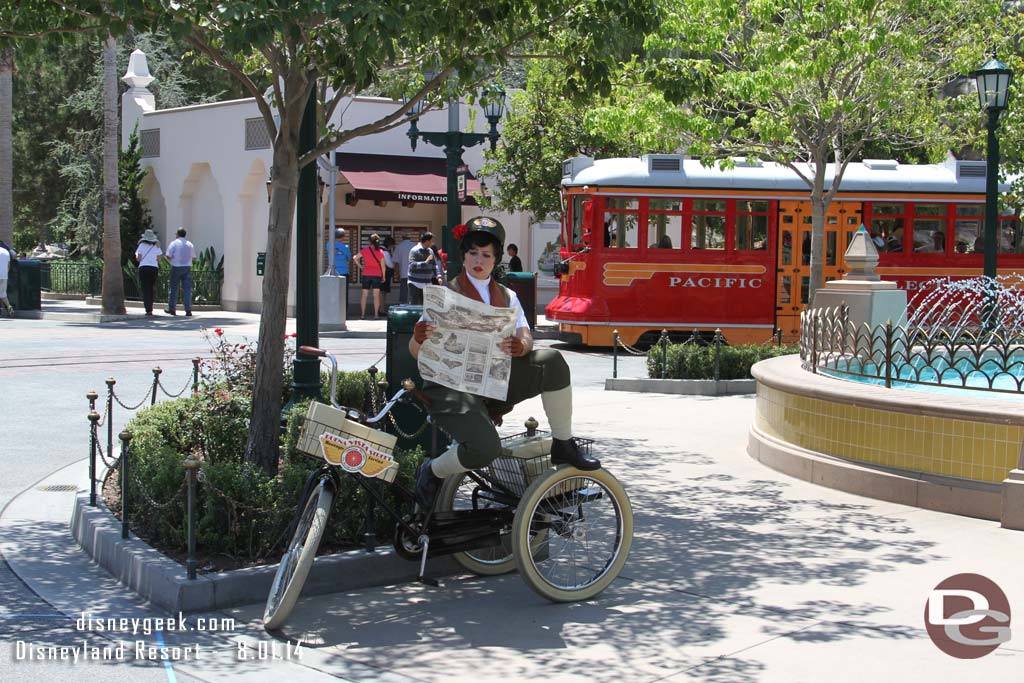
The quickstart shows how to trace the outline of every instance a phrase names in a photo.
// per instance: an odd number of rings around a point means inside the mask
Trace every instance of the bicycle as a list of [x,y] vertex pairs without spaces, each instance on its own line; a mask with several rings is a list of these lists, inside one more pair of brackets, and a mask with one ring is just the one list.
[[417,581],[435,586],[440,584],[425,576],[427,558],[448,555],[470,572],[484,577],[518,571],[528,586],[546,599],[556,602],[586,601],[603,591],[619,574],[627,558],[633,537],[633,515],[629,499],[618,479],[603,469],[585,472],[567,465],[553,466],[550,460],[550,439],[534,429],[502,439],[502,454],[486,467],[446,479],[431,509],[403,516],[389,506],[369,480],[375,477],[398,487],[402,498],[414,503],[413,491],[395,482],[398,466],[389,456],[398,438],[374,428],[397,403],[417,401],[414,384],[409,379],[374,417],[334,403],[337,374],[337,359],[326,350],[302,346],[299,352],[331,361],[330,406],[313,401],[300,430],[299,451],[322,462],[305,482],[289,541],[270,590],[264,616],[265,629],[273,631],[284,624],[296,603],[315,558],[343,472],[352,477],[395,522],[394,546],[399,557],[420,562]]

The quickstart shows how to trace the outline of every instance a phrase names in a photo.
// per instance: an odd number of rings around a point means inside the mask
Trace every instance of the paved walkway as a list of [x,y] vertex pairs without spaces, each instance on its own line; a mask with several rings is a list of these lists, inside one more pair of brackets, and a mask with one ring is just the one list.
[[[983,573],[1004,588],[1016,619],[1024,613],[1024,533],[1001,530],[997,524],[864,499],[788,478],[753,462],[744,452],[755,401],[751,396],[712,398],[607,392],[600,387],[609,362],[603,355],[568,352],[575,379],[577,433],[599,438],[595,452],[624,483],[634,504],[636,536],[630,558],[620,578],[602,595],[586,604],[553,605],[538,597],[515,575],[484,579],[462,574],[439,588],[404,585],[302,599],[286,629],[290,641],[270,637],[261,628],[262,595],[250,605],[207,616],[235,618],[235,629],[162,634],[167,646],[201,646],[201,657],[167,664],[140,661],[82,669],[68,664],[66,680],[103,680],[106,668],[130,680],[265,681],[277,677],[300,681],[609,681],[782,681],[1017,681],[1024,669],[1024,637],[1018,636],[980,660],[956,660],[938,651],[925,634],[923,614],[929,591],[947,576],[963,572]],[[47,611],[51,614],[157,615],[84,557],[66,533],[71,494],[32,487],[13,500],[0,517],[0,547],[14,570],[38,594],[38,603],[0,606],[0,615]],[[58,631],[38,627],[30,637],[37,642],[105,642],[99,634],[78,632],[68,619]],[[83,485],[84,462],[77,462],[41,483]],[[14,645],[0,649],[0,671],[31,675],[33,663],[12,661]],[[542,411],[537,399],[519,406],[505,424],[513,426]]]

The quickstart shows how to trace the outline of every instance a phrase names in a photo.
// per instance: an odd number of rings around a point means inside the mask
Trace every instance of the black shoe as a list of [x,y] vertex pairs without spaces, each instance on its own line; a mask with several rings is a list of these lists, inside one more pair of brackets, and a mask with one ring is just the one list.
[[165,313],[172,316],[176,316],[176,312],[169,309],[164,309],[164,313]]
[[600,461],[585,454],[581,451],[575,439],[564,440],[556,439],[552,439],[551,456],[552,463],[556,465],[567,464],[572,466],[580,470],[589,471],[600,469],[601,465]]
[[435,498],[444,480],[434,475],[430,466],[431,459],[427,459],[418,468],[416,477],[415,500],[424,511],[428,511],[432,509]]
[[186,318],[187,317],[192,317],[192,313],[193,312],[189,311],[185,313]]

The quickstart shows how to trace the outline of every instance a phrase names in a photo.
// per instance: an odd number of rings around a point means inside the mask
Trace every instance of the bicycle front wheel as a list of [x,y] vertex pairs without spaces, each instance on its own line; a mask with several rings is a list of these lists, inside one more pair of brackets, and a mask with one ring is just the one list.
[[589,599],[603,591],[617,576],[626,562],[633,536],[633,515],[629,498],[619,481],[605,470],[583,471],[564,466],[534,481],[525,493],[516,511],[512,537],[515,563],[525,582],[540,595],[555,602],[569,602]]
[[264,616],[264,625],[267,630],[274,630],[281,627],[292,611],[307,578],[326,527],[334,495],[333,485],[329,477],[324,476],[313,489],[300,515],[294,532],[282,558],[270,590]]
[[[511,536],[511,528],[501,531],[499,544],[493,546],[455,553],[451,556],[459,564],[472,573],[483,576],[492,576],[512,572],[516,569],[512,551]],[[488,497],[488,491],[482,488],[465,472],[446,479],[439,495],[438,511],[445,511],[505,508],[509,507]]]

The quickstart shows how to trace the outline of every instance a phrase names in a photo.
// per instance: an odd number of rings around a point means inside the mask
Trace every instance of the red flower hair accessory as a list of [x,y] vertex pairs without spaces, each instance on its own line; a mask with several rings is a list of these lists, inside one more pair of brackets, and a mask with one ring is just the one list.
[[468,231],[468,225],[461,223],[454,226],[453,231],[453,237],[457,240],[461,240],[465,236]]

